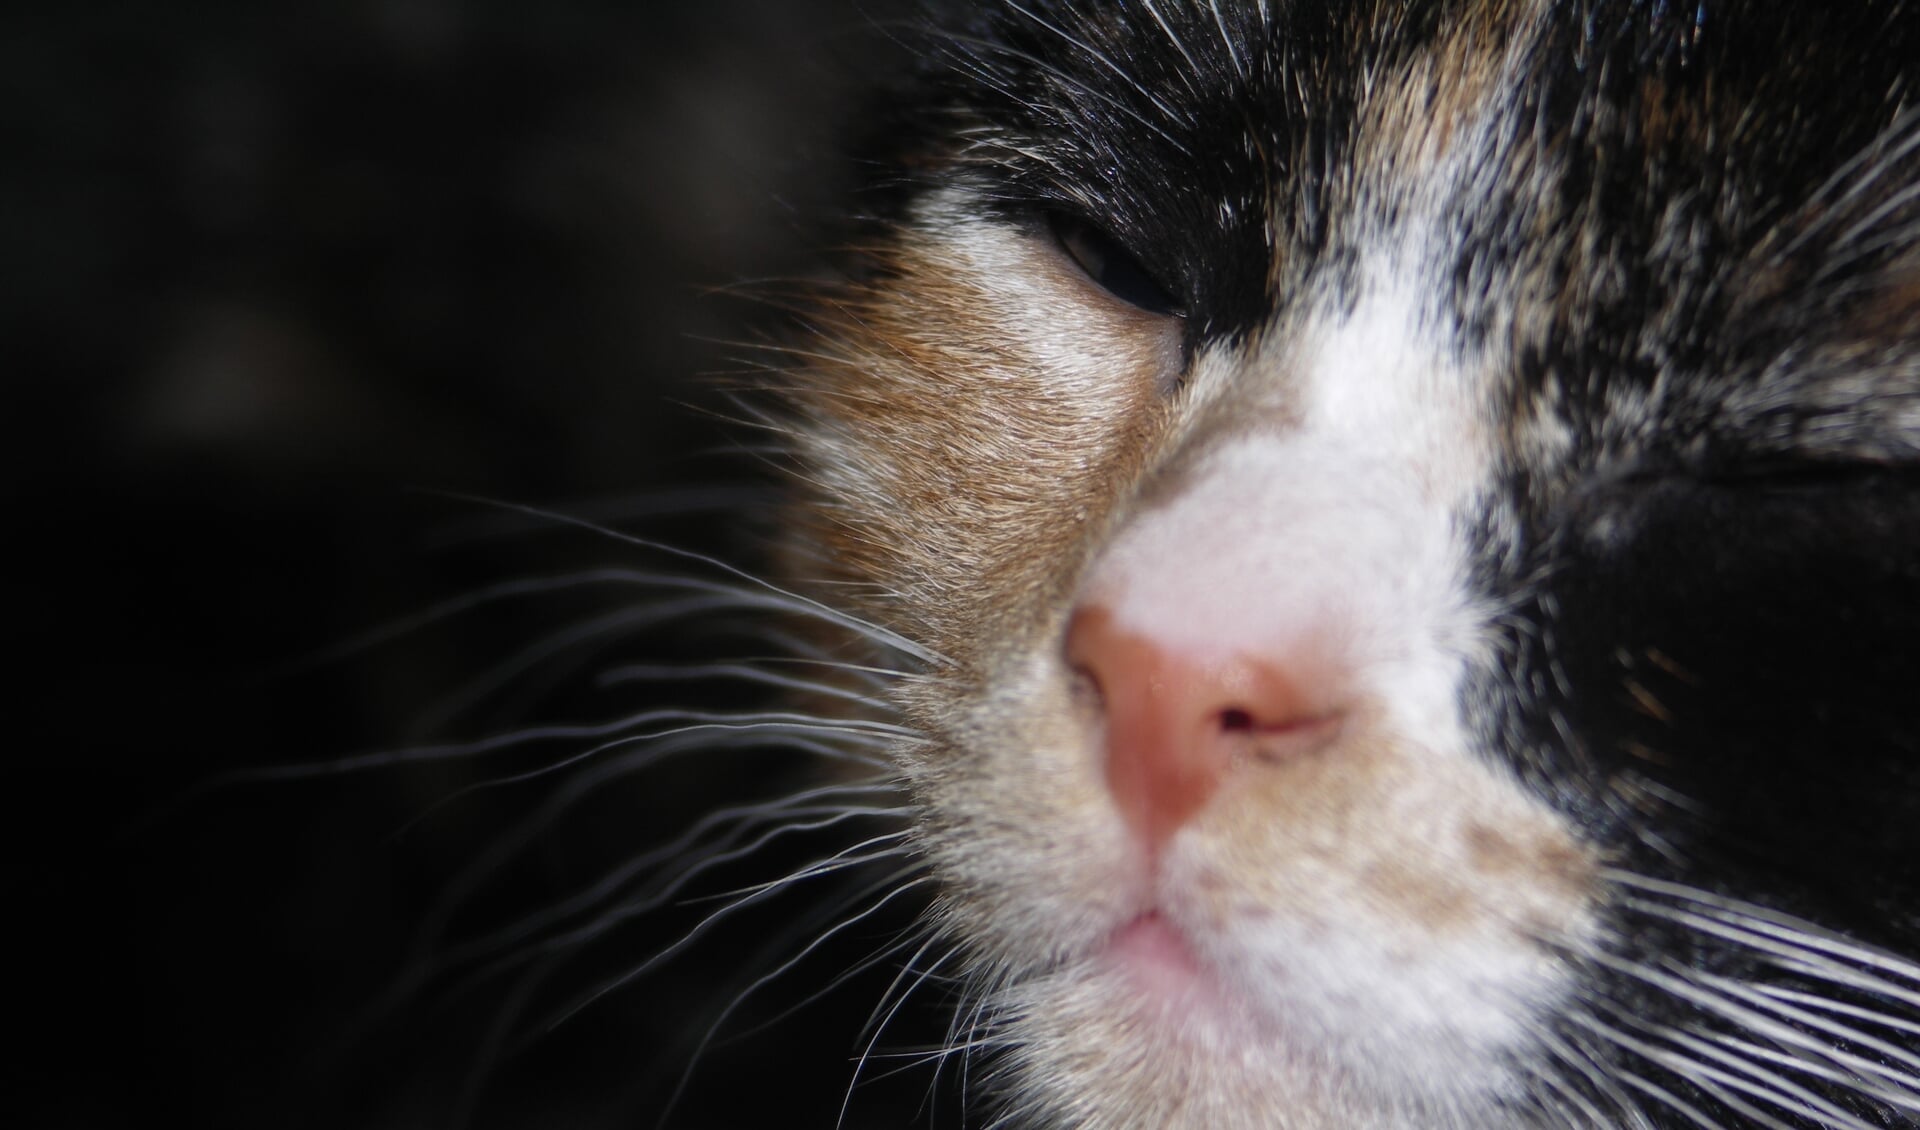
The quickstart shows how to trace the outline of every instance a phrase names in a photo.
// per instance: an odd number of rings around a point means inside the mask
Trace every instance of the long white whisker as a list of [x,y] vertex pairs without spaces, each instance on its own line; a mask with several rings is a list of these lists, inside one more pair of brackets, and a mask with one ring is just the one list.
[[602,567],[555,575],[503,581],[441,601],[424,609],[359,632],[342,641],[270,670],[263,678],[274,678],[316,667],[373,649],[469,611],[520,597],[546,595],[577,588],[611,585],[655,587],[685,587],[697,583],[697,579],[625,568]]
[[966,1040],[957,1045],[961,1053],[961,1071],[960,1090],[962,1106],[962,1124],[965,1125],[965,1104],[970,1093],[973,1052],[997,1046],[1000,1042],[991,1030],[985,1037],[979,1036],[979,1028],[991,1003],[991,997],[983,991],[976,994],[976,1002],[969,1012]]
[[[829,828],[858,817],[893,813],[891,809],[855,809],[840,807],[816,820],[786,823],[769,829],[747,844],[707,855],[676,874],[662,887],[643,897],[624,903],[587,924],[548,937],[523,952],[498,959],[474,971],[467,979],[473,983],[488,980],[504,971],[547,954],[578,948],[604,935],[622,923],[640,917],[672,902],[687,886],[714,868],[749,857],[782,837]],[[828,872],[824,870],[809,870],[748,893],[703,920],[679,940],[628,973],[621,983],[674,956],[717,920],[793,882]],[[896,849],[849,858],[830,870],[839,870],[901,853]]]
[[[1920,109],[1907,111],[1868,145],[1847,161],[1811,195],[1809,202],[1820,205],[1817,218],[1772,256],[1776,266],[1847,212],[1845,207],[1870,189],[1880,178],[1920,145]],[[1907,134],[1889,151],[1878,153],[1874,152],[1890,136],[1898,136],[1903,129]],[[1844,183],[1847,187],[1846,191],[1830,201],[1826,198]],[[1868,171],[1860,175],[1861,167],[1867,167]]]
[[1672,1071],[1700,1089],[1710,1092],[1716,1099],[1770,1130],[1797,1130],[1733,1094],[1728,1093],[1728,1076],[1676,1052],[1630,1035],[1588,1014],[1574,1014],[1569,1020],[1622,1048],[1635,1053],[1644,1059]]
[[[851,980],[895,956],[902,951],[923,942],[928,936],[927,928],[922,926],[893,939],[841,972],[826,984],[774,1016],[735,1036],[729,1038],[725,1043],[743,1039],[776,1026],[792,1016],[836,991]],[[920,876],[912,880],[912,885],[918,886],[936,881],[932,876]],[[899,875],[891,877],[890,881],[897,881],[912,873],[911,865]]]
[[1623,1070],[1618,1075],[1625,1085],[1639,1091],[1675,1111],[1703,1130],[1728,1130],[1722,1124],[1709,1117],[1697,1107],[1676,1096],[1670,1091],[1631,1071]]
[[645,735],[626,734],[634,728],[666,721],[686,721],[711,724],[712,729],[726,729],[727,723],[792,722],[797,732],[820,733],[862,730],[905,737],[917,736],[911,729],[883,722],[851,719],[827,722],[811,715],[773,712],[745,715],[657,708],[600,723],[540,725],[465,742],[424,744],[324,760],[236,771],[213,777],[190,790],[191,795],[240,784],[279,783],[454,760],[471,759],[547,742],[575,742],[624,734],[620,740],[559,761],[552,768],[564,768],[618,745],[690,731],[695,726]]
[[[1632,1119],[1636,1127],[1644,1129],[1648,1124],[1636,1104],[1620,1091],[1618,1087],[1594,1061],[1589,1053],[1570,1044],[1548,1029],[1535,1033],[1535,1038],[1553,1059],[1576,1071],[1597,1091],[1613,1102],[1617,1117]],[[1542,1070],[1536,1076],[1576,1105],[1588,1116],[1595,1130],[1603,1130],[1617,1124],[1617,1118],[1607,1116],[1576,1090],[1560,1081],[1554,1071]]]
[[885,723],[860,720],[824,720],[812,715],[787,712],[733,713],[675,710],[658,710],[636,719],[644,724],[658,721],[683,720],[690,724],[623,736],[535,768],[466,785],[438,802],[433,808],[440,808],[474,792],[525,783],[557,774],[612,750],[694,734],[746,734],[791,737],[828,734],[841,741],[883,749],[891,744],[884,736],[901,737],[912,736],[911,731]]
[[674,600],[661,600],[596,616],[534,641],[505,660],[479,673],[453,692],[428,705],[413,721],[416,733],[433,733],[443,729],[452,721],[538,666],[549,680],[564,675],[568,669],[550,662],[557,656],[597,639],[736,606],[737,600],[733,595],[696,595]]
[[1762,984],[1748,987],[1755,993],[1784,1002],[1792,1002],[1812,1010],[1828,1012],[1866,1021],[1872,1024],[1920,1036],[1920,1020],[1905,1020],[1862,1007],[1832,1000],[1815,994],[1798,991],[1779,986]]
[[[1804,1026],[1870,1050],[1920,1071],[1920,1057],[1889,1042],[1807,1011],[1789,1006],[1744,984],[1722,977],[1702,975],[1701,979],[1720,991],[1729,999],[1735,998]],[[1920,1074],[1906,1074],[1838,1047],[1830,1047],[1801,1033],[1795,1028],[1762,1017],[1755,1020],[1754,1027],[1773,1039],[1777,1046],[1796,1048],[1842,1067],[1860,1079],[1860,1085],[1871,1085],[1875,1077],[1888,1081],[1907,1106],[1920,1101]]]
[[[692,514],[737,514],[767,500],[767,488],[760,483],[718,481],[706,485],[580,500],[568,503],[568,512],[596,522],[641,521]],[[428,550],[444,550],[472,543],[552,532],[555,524],[544,517],[491,513],[446,521],[436,526],[420,543]]]
[[[1836,1065],[1855,1077],[1854,1089],[1878,1095],[1900,1096],[1904,1085],[1898,1076],[1862,1057],[1831,1046],[1752,1007],[1742,1006],[1729,993],[1739,993],[1743,987],[1727,978],[1690,972],[1672,962],[1662,970],[1595,952],[1587,955],[1589,959],[1635,978],[1769,1039],[1777,1046],[1805,1060]],[[1887,1044],[1841,1028],[1844,1033],[1876,1051],[1906,1062],[1913,1058]],[[1809,1025],[1833,1030],[1839,1026],[1804,1017]],[[1891,1078],[1895,1085],[1890,1089],[1879,1081]]]
[[843,796],[890,795],[897,790],[892,783],[830,785],[759,804],[731,806],[711,812],[672,841],[630,859],[581,890],[510,925],[448,952],[451,963],[520,942],[559,922],[599,906],[636,880],[669,860],[686,858],[696,845],[723,826],[727,835],[714,846],[720,851],[730,850],[738,837],[771,820],[791,821],[831,815],[874,815],[898,810],[879,808],[851,808],[845,804],[828,807],[813,805],[814,801]]
[[482,505],[539,517],[602,535],[621,543],[706,565],[781,599],[782,605],[792,610],[810,612],[827,622],[850,629],[874,641],[883,643],[929,664],[949,667],[951,660],[893,631],[849,615],[813,599],[782,588],[718,558],[612,529],[600,524],[559,512],[519,503],[449,492],[446,496]]
[[[1893,976],[1920,983],[1920,964],[1871,948],[1811,922],[1756,905],[1681,884],[1652,879],[1625,871],[1607,868],[1602,876],[1612,882],[1683,900],[1699,906],[1703,915],[1719,915],[1719,920],[1728,926],[1789,943],[1793,950],[1816,949],[1841,958],[1878,968]],[[1667,916],[1688,913],[1659,903],[1642,903],[1640,908]],[[1920,1005],[1920,998],[1910,1002]]]
[[1836,1057],[1816,1057],[1803,1052],[1769,1047],[1719,1032],[1702,1031],[1697,1038],[1716,1044],[1750,1060],[1762,1060],[1784,1069],[1819,1079],[1874,1098],[1894,1107],[1911,1111],[1920,1111],[1920,1093],[1906,1088],[1887,1087],[1865,1078],[1855,1072],[1829,1066],[1820,1059]]
[[[846,732],[837,724],[800,721],[811,716],[770,714],[757,717],[746,715],[707,715],[741,720],[703,722],[625,737],[595,745],[569,757],[519,773],[505,775],[465,785],[434,802],[400,829],[402,835],[446,808],[470,796],[550,777],[614,750],[632,746],[651,746],[623,764],[623,772],[628,772],[692,748],[708,750],[726,747],[724,743],[671,741],[701,735],[749,736],[758,739],[779,739],[782,746],[790,745],[793,738],[809,734],[828,734],[843,742],[885,748],[889,743],[863,734]],[[701,717],[697,712],[663,711],[660,716]]]
[[937,935],[929,938],[904,964],[900,973],[881,997],[882,1006],[892,997],[893,1003],[877,1021],[869,1020],[871,1035],[855,1065],[852,1077],[848,1084],[836,1123],[836,1130],[844,1125],[854,1091],[858,1085],[861,1073],[888,1025],[910,997],[914,990],[957,952],[951,949],[929,966],[912,982],[901,989],[902,982],[922,955],[940,940]]
[[[655,747],[637,750],[569,777],[540,807],[493,842],[487,851],[446,884],[433,909],[424,918],[417,952],[429,949],[459,906],[495,871],[532,843],[539,834],[573,806],[610,781],[644,769],[667,756],[713,748],[709,734],[682,734]],[[828,760],[847,760],[873,769],[886,769],[885,764],[821,743],[782,736],[768,742],[784,750],[806,752]],[[758,744],[761,736],[748,734]]]
[[[1831,1126],[1848,1130],[1875,1130],[1836,1105],[1774,1071],[1764,1070],[1752,1057],[1736,1054],[1733,1049],[1741,1047],[1743,1042],[1728,1038],[1704,1039],[1694,1033],[1670,1026],[1645,1025],[1645,1030],[1656,1031],[1679,1049],[1694,1052],[1696,1064],[1706,1067],[1708,1060],[1746,1078],[1761,1090],[1753,1093],[1776,1096],[1773,1101],[1779,1102],[1782,1095],[1793,1104],[1781,1103],[1783,1108],[1819,1111]],[[1789,1056],[1783,1058],[1798,1067],[1800,1063]]]
[[[904,839],[912,835],[911,830],[901,830],[872,837],[850,846],[834,854],[778,879],[714,895],[697,902],[776,890],[800,881],[839,870],[855,864],[900,853],[903,848],[894,848],[880,853],[863,856],[855,854],[875,844]],[[873,809],[871,814],[894,816],[899,814],[899,808]]]
[[[1189,154],[1188,147],[1165,128],[1113,96],[1065,73],[1034,56],[1002,43],[956,34],[948,34],[942,37],[945,41],[977,51],[999,55],[1035,67],[1070,91],[1099,102],[1136,122],[1174,147],[1176,153]],[[1011,96],[1014,92],[1007,90],[991,72],[973,68],[976,75],[1002,93]],[[967,60],[964,55],[959,57],[964,64]],[[1169,118],[1177,124],[1181,119]]]
[[1818,980],[1841,984],[1897,1000],[1920,1009],[1919,993],[1824,955],[1837,955],[1905,977],[1913,967],[1907,962],[1852,943],[1838,942],[1799,929],[1741,915],[1690,912],[1642,900],[1625,900],[1625,904],[1641,912],[1686,924],[1769,955],[1777,964]]
[[[658,683],[668,681],[727,679],[851,702],[862,706],[886,708],[888,704],[883,699],[822,681],[783,674],[746,663],[713,663],[682,665],[650,664],[621,666],[604,672],[595,680],[599,686],[606,687],[628,682]],[[877,669],[845,665],[850,671],[872,671]]]
[[[817,868],[812,868],[778,884],[770,884],[748,892],[704,917],[676,941],[627,971],[604,981],[551,1015],[540,1027],[543,1031],[551,1031],[607,995],[617,991],[674,957],[727,918],[776,894],[786,891],[796,882],[830,872]],[[844,867],[900,856],[899,849],[846,860]]]
[[900,884],[897,876],[889,876],[880,883],[864,889],[850,901],[858,902],[880,886],[894,886],[891,890],[863,910],[844,919],[823,931],[812,941],[783,963],[752,981],[716,1016],[696,1045],[686,1069],[664,1105],[659,1122],[663,1124],[685,1090],[700,1056],[710,1044],[717,1031],[738,1008],[758,991],[788,973],[832,938],[876,914],[901,895],[931,881],[924,877]]

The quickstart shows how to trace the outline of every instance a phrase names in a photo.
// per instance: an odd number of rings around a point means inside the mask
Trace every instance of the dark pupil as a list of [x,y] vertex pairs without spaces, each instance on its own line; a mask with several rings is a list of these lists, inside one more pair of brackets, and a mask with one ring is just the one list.
[[1067,217],[1055,217],[1054,224],[1056,235],[1062,246],[1091,279],[1115,297],[1148,312],[1161,315],[1176,315],[1181,313],[1175,300],[1147,271],[1143,266],[1111,237],[1088,223]]

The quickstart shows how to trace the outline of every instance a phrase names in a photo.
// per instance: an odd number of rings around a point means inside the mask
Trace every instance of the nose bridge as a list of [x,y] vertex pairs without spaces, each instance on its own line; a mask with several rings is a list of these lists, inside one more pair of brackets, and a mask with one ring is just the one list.
[[1439,282],[1420,230],[1405,232],[1407,247],[1361,252],[1350,289],[1303,302],[1236,355],[1207,355],[1197,362],[1187,423],[1169,455],[1144,483],[1117,532],[1083,577],[1082,596],[1100,599],[1135,628],[1146,618],[1171,620],[1164,629],[1277,641],[1323,632],[1335,621],[1364,627],[1377,616],[1352,617],[1344,606],[1400,602],[1414,564],[1451,575],[1454,515],[1470,506],[1491,480],[1501,433],[1494,419],[1503,367],[1495,355],[1465,348],[1435,295]]
[[1364,629],[1390,615],[1382,603],[1400,604],[1447,538],[1445,512],[1436,509],[1406,467],[1337,440],[1308,436],[1249,436],[1182,467],[1178,479],[1162,485],[1095,560],[1083,583],[1079,601],[1107,607],[1129,630],[1191,653],[1310,651],[1326,656],[1363,642]]

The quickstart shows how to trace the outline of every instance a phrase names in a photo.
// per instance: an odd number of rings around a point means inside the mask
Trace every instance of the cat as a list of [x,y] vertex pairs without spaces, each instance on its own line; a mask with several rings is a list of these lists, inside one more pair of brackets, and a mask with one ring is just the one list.
[[1705,1128],[1920,1127],[1920,359],[1920,8],[1888,0],[1833,4],[1644,0],[984,0],[940,6],[904,36],[917,62],[879,101],[839,275],[809,292],[757,409],[793,468],[779,603],[809,624],[803,649],[852,673],[808,697],[847,755],[900,782],[902,828],[840,856],[900,865],[895,887],[935,891],[908,973],[961,984],[946,1055],[964,1057],[985,1125],[1097,1128]]

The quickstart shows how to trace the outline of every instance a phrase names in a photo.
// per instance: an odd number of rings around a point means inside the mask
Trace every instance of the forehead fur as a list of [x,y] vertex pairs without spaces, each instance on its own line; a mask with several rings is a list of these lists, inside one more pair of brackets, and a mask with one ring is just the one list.
[[1920,62],[1920,20],[1905,3],[1732,3],[1365,0],[1149,0],[1126,6],[1003,0],[947,22],[929,61],[917,135],[960,139],[935,156],[944,176],[971,174],[982,194],[1012,212],[1067,211],[1107,229],[1186,305],[1197,337],[1234,337],[1269,327],[1300,296],[1339,288],[1356,244],[1391,231],[1411,183],[1432,194],[1431,166],[1456,159],[1444,220],[1451,242],[1449,313],[1465,341],[1510,355],[1517,417],[1549,413],[1582,421],[1574,436],[1590,462],[1619,457],[1657,429],[1703,459],[1724,448],[1901,454],[1911,450],[1912,409],[1867,400],[1912,395],[1920,164],[1920,121],[1907,107]]

